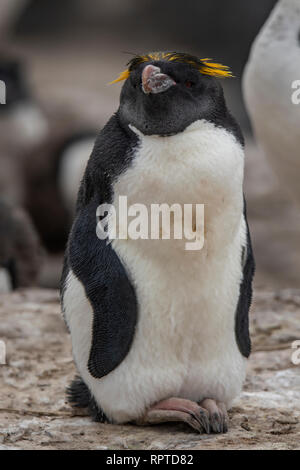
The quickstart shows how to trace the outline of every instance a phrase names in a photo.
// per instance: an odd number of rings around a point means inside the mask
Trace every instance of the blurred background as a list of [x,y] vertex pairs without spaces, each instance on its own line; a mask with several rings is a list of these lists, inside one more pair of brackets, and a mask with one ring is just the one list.
[[[0,0],[0,79],[7,81],[7,105],[0,105],[0,200],[20,208],[29,239],[28,245],[19,249],[31,265],[24,275],[27,285],[35,280],[40,286],[57,287],[60,274],[63,250],[72,218],[74,191],[76,192],[82,167],[82,155],[88,156],[96,133],[117,108],[121,84],[108,85],[125,67],[130,55],[157,50],[165,50],[189,52],[201,57],[211,57],[231,67],[236,78],[222,81],[229,108],[240,123],[246,138],[246,156],[245,191],[248,204],[248,214],[257,264],[256,284],[265,287],[299,287],[300,275],[300,213],[284,192],[254,140],[241,94],[241,77],[253,41],[275,4],[275,0],[258,0],[251,2],[236,0],[217,1],[138,0]],[[15,224],[21,218],[17,214]],[[11,257],[4,262],[10,264]],[[75,151],[76,158],[70,159]]]

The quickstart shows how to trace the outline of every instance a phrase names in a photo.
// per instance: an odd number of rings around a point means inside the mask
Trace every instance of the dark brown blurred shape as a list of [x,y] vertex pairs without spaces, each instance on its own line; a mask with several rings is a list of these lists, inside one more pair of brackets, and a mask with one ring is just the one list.
[[73,214],[64,202],[59,185],[59,175],[61,159],[66,149],[74,142],[84,137],[93,135],[92,131],[82,129],[78,129],[69,122],[63,122],[58,116],[55,123],[54,119],[50,125],[49,132],[46,138],[26,155],[24,159],[23,173],[25,189],[24,200],[24,205],[31,216],[43,243],[49,252],[56,253],[54,252],[64,251],[72,221]]
[[43,253],[40,242],[33,225],[30,219],[23,209],[9,204],[0,199],[0,264],[1,268],[6,268],[10,275],[12,287],[14,288],[31,286],[35,284],[42,265]]

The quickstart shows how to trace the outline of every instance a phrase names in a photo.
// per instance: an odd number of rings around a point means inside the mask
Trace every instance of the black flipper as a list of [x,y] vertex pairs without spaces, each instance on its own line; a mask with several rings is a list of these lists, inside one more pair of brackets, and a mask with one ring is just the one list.
[[94,421],[103,423],[105,422],[109,422],[106,416],[102,410],[98,406],[95,400],[92,396],[88,388],[81,378],[78,376],[74,378],[74,379],[69,387],[68,387],[66,392],[68,401],[73,407],[78,408],[87,408],[90,415]]
[[98,378],[105,376],[121,363],[129,351],[134,335],[137,318],[137,304],[135,292],[124,267],[111,245],[97,237],[96,230],[97,221],[96,214],[97,207],[103,203],[110,203],[112,195],[112,181],[130,164],[131,158],[130,150],[135,146],[136,138],[130,130],[128,134],[119,126],[117,114],[111,119],[100,133],[98,137],[80,188],[77,206],[77,214],[71,232],[66,253],[62,284],[62,298],[65,287],[65,280],[70,268],[84,286],[85,292],[93,308],[93,330],[90,354],[87,366],[92,376]]
[[245,247],[243,247],[242,259],[243,277],[240,287],[240,293],[236,313],[235,331],[237,343],[240,351],[243,356],[247,358],[251,352],[251,343],[249,331],[249,311],[252,300],[252,283],[255,271],[255,265],[249,228],[247,220],[246,209],[246,204],[244,199],[244,216],[246,224],[247,234],[247,243]]
[[75,275],[83,284],[87,296],[91,303],[94,313],[92,342],[88,364],[89,371],[93,377],[100,378],[106,375],[120,364],[129,351],[133,339],[137,316],[137,306],[135,292],[129,280],[125,269],[111,245],[98,238],[96,232],[96,210],[98,206],[98,201],[93,199],[80,213],[75,222],[71,234],[69,246],[69,264]]

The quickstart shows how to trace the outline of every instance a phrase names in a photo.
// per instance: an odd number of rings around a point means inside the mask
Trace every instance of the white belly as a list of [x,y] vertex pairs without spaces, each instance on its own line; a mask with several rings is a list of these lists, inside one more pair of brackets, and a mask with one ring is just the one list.
[[[223,401],[229,406],[241,389],[244,378],[245,361],[238,350],[235,337],[235,315],[241,277],[241,245],[245,239],[245,225],[242,212],[243,151],[232,136],[222,129],[216,129],[212,124],[204,123],[201,128],[201,132],[195,131],[189,135],[188,148],[185,133],[153,142],[154,137],[143,138],[133,165],[119,178],[114,187],[115,199],[120,195],[128,195],[129,204],[134,202],[205,203],[205,244],[201,251],[185,251],[180,244],[167,240],[151,241],[115,240],[112,245],[126,267],[136,291],[138,303],[138,323],[132,346],[127,356],[116,369],[101,379],[94,379],[87,370],[87,365],[91,343],[92,311],[79,281],[71,273],[65,295],[66,317],[71,330],[74,355],[79,371],[106,415],[118,422],[125,422],[141,416],[150,405],[169,396],[186,397],[197,401],[207,397]],[[152,154],[150,148],[156,148]]]

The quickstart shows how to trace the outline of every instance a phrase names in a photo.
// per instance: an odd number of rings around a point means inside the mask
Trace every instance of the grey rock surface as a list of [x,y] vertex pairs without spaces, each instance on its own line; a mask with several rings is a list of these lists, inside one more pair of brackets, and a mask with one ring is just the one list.
[[51,290],[33,289],[0,296],[0,339],[5,341],[7,349],[6,365],[0,365],[0,449],[180,449],[184,450],[199,449],[300,449],[300,365],[293,364],[291,343],[300,339],[300,290],[290,289],[272,291],[257,289],[251,315],[251,324],[253,352],[249,361],[248,374],[243,393],[230,412],[230,428],[228,433],[223,435],[198,435],[183,425],[176,424],[142,427],[131,425],[114,425],[93,423],[84,410],[74,411],[66,402],[64,390],[76,373],[71,354],[70,338],[61,317],[57,291]]

